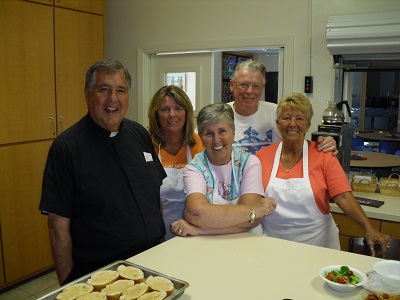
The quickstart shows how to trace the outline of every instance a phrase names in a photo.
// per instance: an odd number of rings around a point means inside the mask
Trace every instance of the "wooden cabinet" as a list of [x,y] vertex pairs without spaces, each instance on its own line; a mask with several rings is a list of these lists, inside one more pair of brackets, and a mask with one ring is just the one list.
[[41,5],[23,1],[8,0],[0,2],[0,89],[2,93],[0,100],[1,113],[0,124],[0,145],[20,142],[54,138],[55,134],[50,118],[55,116],[55,106],[54,47],[53,10],[51,6]]
[[103,15],[104,15],[104,0],[22,0],[25,1],[40,3],[50,5],[77,10]]
[[389,236],[393,238],[400,239],[400,223],[388,221],[381,221],[381,231],[389,235]]
[[[104,15],[104,0],[53,0],[55,6],[77,10],[94,13],[97,14]],[[43,0],[41,1],[45,1],[47,0]]]
[[[83,91],[84,91],[85,75],[88,68],[96,61],[104,57],[104,30],[103,17],[99,15],[84,13],[67,9],[55,8],[55,53],[56,61],[55,61],[57,112],[57,129],[59,133],[69,127],[81,118],[87,112],[87,108]],[[83,2],[91,2],[89,1],[80,1]]]
[[44,166],[51,141],[33,143],[23,143],[16,145],[4,147],[0,147],[0,154],[2,170],[0,174],[0,183],[1,187],[0,191],[1,233],[6,283],[11,284],[32,274],[42,271],[52,266],[52,259],[49,241],[49,236],[47,228],[47,218],[41,215],[38,209],[41,193],[41,185]]
[[[84,76],[87,68],[97,60],[104,57],[104,17],[100,15],[45,5],[41,5],[31,1],[5,0],[0,3],[0,65],[0,80],[2,116],[0,120],[0,127],[7,130],[0,130],[0,144],[8,144],[53,138],[78,120],[86,111],[86,105],[83,94],[84,82]],[[77,1],[67,0],[59,1],[55,3],[64,4],[70,3],[76,7],[79,1],[85,10],[90,5],[82,3],[95,3],[99,5],[104,0]]]
[[[1,272],[4,270],[4,266],[3,261],[4,260],[0,259],[0,288],[1,289],[5,287],[5,283],[4,272]],[[3,256],[2,253],[2,247],[1,238],[0,241],[0,253],[1,257]]]
[[41,215],[38,209],[41,193],[41,187],[43,172],[48,150],[54,138],[82,117],[87,111],[83,92],[86,71],[90,65],[104,57],[104,0],[1,0],[0,5],[0,81],[2,115],[0,119],[0,228],[1,232],[0,279],[0,288],[9,286],[52,267],[52,259],[47,226],[47,217]]
[[[358,225],[355,221],[343,214],[339,213],[331,213],[339,229],[339,235],[341,246],[341,251],[347,251],[349,246],[349,240],[351,236],[358,237],[364,237],[365,233],[362,227]],[[382,220],[374,219],[369,218],[370,221],[373,227],[379,231],[389,235],[394,238],[400,239],[400,223]]]

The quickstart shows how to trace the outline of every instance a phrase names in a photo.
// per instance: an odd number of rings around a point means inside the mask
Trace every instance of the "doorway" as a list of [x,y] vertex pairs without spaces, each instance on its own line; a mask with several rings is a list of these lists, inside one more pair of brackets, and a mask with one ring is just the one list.
[[351,100],[352,114],[352,124],[354,131],[375,131],[400,132],[399,120],[400,110],[399,104],[400,88],[400,69],[396,70],[389,70],[378,69],[374,70],[345,70],[344,75],[344,95]]
[[[137,72],[137,121],[146,127],[148,124],[147,112],[149,103],[154,93],[160,86],[155,87],[152,81],[152,65],[151,60],[160,54],[170,54],[180,56],[179,55],[208,53],[211,57],[211,73],[209,73],[205,80],[210,82],[211,90],[207,91],[202,88],[203,83],[200,79],[200,100],[195,99],[205,104],[204,95],[210,95],[211,103],[220,102],[221,90],[221,53],[225,51],[259,51],[265,49],[279,49],[277,71],[279,72],[278,83],[278,99],[285,93],[292,91],[293,87],[294,51],[294,38],[290,36],[286,36],[272,37],[264,36],[255,38],[226,39],[209,41],[203,41],[200,43],[176,43],[157,45],[143,45],[137,48],[137,64],[136,68]],[[272,64],[268,61],[262,61],[266,64],[268,71],[273,71],[271,68]],[[264,57],[269,60],[268,52]],[[202,65],[198,64],[201,72],[202,72]],[[190,65],[197,64],[191,60]],[[254,57],[258,60],[262,60],[261,59]]]
[[[195,118],[199,110],[207,104],[220,102],[225,100],[222,99],[224,81],[223,74],[223,53],[227,53],[227,50],[215,50],[213,51],[186,53],[167,53],[153,54],[149,56],[150,68],[150,85],[149,89],[152,96],[160,87],[168,84],[167,74],[195,74],[194,84],[195,86],[195,92],[190,95],[194,108]],[[262,97],[262,100],[276,102],[278,95],[282,95],[283,91],[283,74],[284,48],[271,47],[267,49],[240,49],[241,53],[248,53],[255,60],[263,62],[267,67],[267,72],[266,76],[268,79],[265,92]],[[149,104],[151,97],[146,97],[143,102],[143,106],[147,108]]]

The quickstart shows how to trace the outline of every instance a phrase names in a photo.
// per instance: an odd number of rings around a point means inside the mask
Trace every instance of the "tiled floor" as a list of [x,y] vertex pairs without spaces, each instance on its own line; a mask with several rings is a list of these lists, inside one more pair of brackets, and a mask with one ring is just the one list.
[[18,285],[11,289],[5,289],[4,291],[0,291],[0,300],[32,300],[37,299],[59,288],[60,287],[58,281],[55,271],[50,271],[45,273],[41,276],[37,277],[31,280]]

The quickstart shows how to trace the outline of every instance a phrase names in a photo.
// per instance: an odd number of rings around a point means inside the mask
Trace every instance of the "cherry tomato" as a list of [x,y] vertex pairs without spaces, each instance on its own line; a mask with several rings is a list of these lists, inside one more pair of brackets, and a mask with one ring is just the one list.
[[346,284],[348,282],[348,278],[344,277],[338,277],[337,279],[336,277],[336,282],[342,284]]
[[329,272],[326,276],[327,279],[331,281],[333,281],[333,280],[335,276],[332,272]]

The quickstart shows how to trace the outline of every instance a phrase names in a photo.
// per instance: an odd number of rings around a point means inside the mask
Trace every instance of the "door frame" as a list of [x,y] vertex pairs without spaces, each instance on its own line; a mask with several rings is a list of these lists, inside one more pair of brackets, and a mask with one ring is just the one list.
[[294,36],[265,37],[251,38],[229,39],[216,40],[170,43],[159,45],[142,45],[137,48],[137,75],[138,109],[138,122],[142,124],[147,124],[148,103],[142,99],[151,99],[151,66],[150,62],[152,54],[158,53],[183,52],[202,52],[207,51],[212,52],[233,51],[250,49],[269,48],[284,48],[283,55],[284,59],[280,63],[279,75],[282,79],[280,83],[280,90],[282,94],[278,92],[278,96],[291,92],[293,90],[294,58]]

